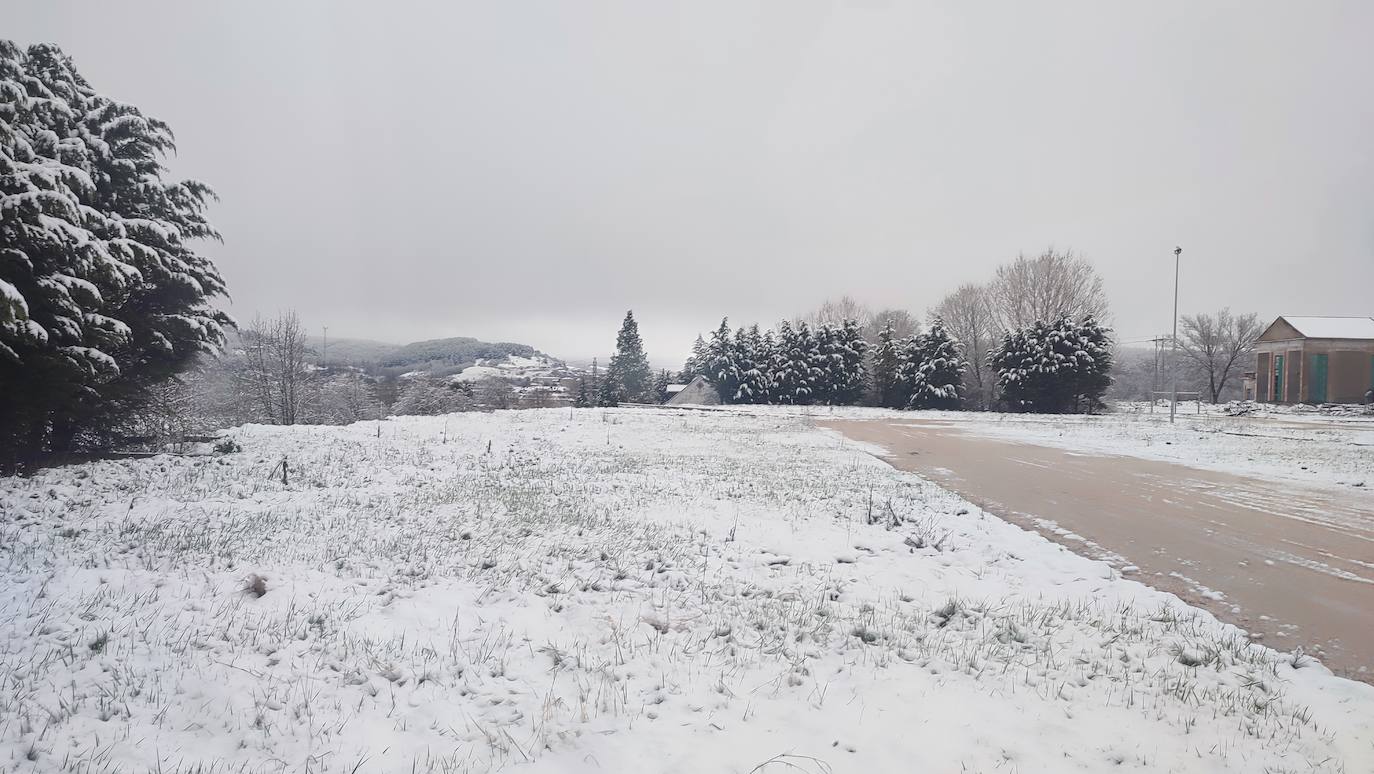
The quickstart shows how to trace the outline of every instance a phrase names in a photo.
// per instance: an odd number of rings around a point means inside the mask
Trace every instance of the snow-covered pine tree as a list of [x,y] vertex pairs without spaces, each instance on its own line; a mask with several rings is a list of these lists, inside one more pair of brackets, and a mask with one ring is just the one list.
[[762,332],[756,354],[757,369],[760,373],[759,388],[755,403],[769,404],[778,403],[777,396],[777,361],[779,348],[777,335],[770,329]]
[[1065,316],[1052,324],[1037,322],[1030,327],[1007,333],[1001,346],[990,354],[989,362],[998,375],[998,384],[1004,405],[1011,410],[1044,413],[1092,412],[1102,407],[1101,397],[1110,382],[1111,354],[1110,332],[1090,317],[1077,324]]
[[732,403],[752,404],[767,402],[767,391],[768,353],[764,346],[763,337],[756,323],[748,328],[740,328],[736,333],[734,346],[739,374],[739,384]]
[[579,378],[578,387],[573,402],[573,406],[579,408],[586,408],[592,406],[591,397],[588,387],[588,380],[586,376]]
[[686,384],[698,375],[706,375],[707,345],[703,337],[699,334],[692,346],[691,353],[684,364],[683,368],[677,376],[679,383]]
[[603,387],[602,396],[612,398],[613,402],[605,405],[615,405],[622,401],[639,403],[652,401],[653,373],[647,359],[632,310],[627,312],[617,336],[616,351],[607,368],[604,380],[608,387]]
[[210,190],[199,182],[163,182],[162,157],[174,147],[168,125],[94,91],[57,47],[43,44],[24,51],[8,41],[0,41],[0,220],[0,428],[0,467],[10,468],[49,453],[95,448],[117,441],[126,414],[150,398],[151,387],[189,365],[195,355],[218,350],[230,319],[212,307],[213,296],[224,294],[224,285],[214,265],[190,246],[192,240],[218,237],[203,215]]
[[600,379],[596,393],[596,406],[601,407],[617,407],[622,399],[621,387],[618,381],[610,378],[610,372],[608,367],[607,374]]
[[706,347],[706,376],[715,388],[722,403],[732,403],[739,386],[740,372],[727,318],[723,318],[719,326],[713,333]]
[[617,383],[608,378],[606,374],[599,369],[598,360],[594,357],[591,369],[590,378],[590,389],[595,405],[599,407],[614,407],[618,405],[620,400],[620,391]]
[[898,341],[895,345],[897,359],[892,398],[896,408],[907,409],[913,396],[919,388],[921,377],[920,369],[922,357],[923,334],[917,333]]
[[795,393],[794,403],[801,405],[816,404],[819,394],[826,390],[829,373],[829,354],[823,350],[821,341],[816,332],[806,321],[800,321],[796,326],[796,345],[797,353],[794,357],[794,368],[800,376],[804,389]]
[[671,379],[668,371],[665,369],[659,371],[654,381],[653,388],[653,394],[654,402],[661,404],[666,403],[670,396],[668,389]]
[[732,403],[752,403],[745,389],[746,376],[753,368],[753,354],[748,335],[748,328],[741,327],[735,331],[730,347],[733,371],[735,375],[735,388],[729,399],[723,402]]
[[824,405],[833,405],[837,403],[838,390],[842,376],[837,332],[832,326],[823,323],[812,329],[813,342],[811,350],[812,402]]
[[810,364],[807,351],[810,335],[803,339],[796,328],[784,319],[779,325],[773,358],[772,393],[772,402],[780,404],[806,404],[810,402],[811,383],[809,370]]
[[836,341],[838,360],[838,367],[834,392],[835,402],[841,405],[853,405],[862,401],[866,387],[865,355],[868,347],[862,327],[856,320],[845,319],[837,332]]
[[952,337],[941,319],[935,318],[928,333],[916,337],[914,376],[911,381],[911,392],[906,408],[917,409],[956,409],[960,407],[963,395],[963,374],[966,368],[957,343]]
[[900,407],[898,395],[899,390],[898,371],[901,360],[901,342],[896,340],[892,324],[887,322],[879,332],[877,342],[873,350],[872,383],[874,401],[879,407],[896,408]]
[[1098,323],[1094,317],[1087,315],[1076,326],[1067,320],[1063,321],[1072,326],[1072,339],[1074,375],[1072,389],[1074,402],[1073,411],[1092,414],[1105,408],[1102,396],[1113,381],[1110,374],[1113,364],[1111,331]]

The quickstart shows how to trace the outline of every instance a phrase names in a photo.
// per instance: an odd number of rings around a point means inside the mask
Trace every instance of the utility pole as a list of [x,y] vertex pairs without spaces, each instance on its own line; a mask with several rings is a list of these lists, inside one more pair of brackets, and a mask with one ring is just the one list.
[[323,328],[321,364],[322,368],[327,366],[327,343],[328,345],[327,334],[328,328],[326,324]]
[[1160,334],[1148,341],[1153,345],[1154,367],[1154,373],[1151,391],[1151,400],[1156,400],[1156,394],[1162,391],[1162,385],[1164,370],[1164,360],[1163,356],[1164,344],[1170,340],[1166,334]]
[[1178,345],[1177,337],[1178,317],[1179,265],[1182,248],[1176,246],[1174,253],[1176,259],[1174,297],[1172,347],[1170,364],[1171,372],[1171,400],[1170,423],[1174,423],[1178,397],[1177,383],[1178,377],[1177,357]]

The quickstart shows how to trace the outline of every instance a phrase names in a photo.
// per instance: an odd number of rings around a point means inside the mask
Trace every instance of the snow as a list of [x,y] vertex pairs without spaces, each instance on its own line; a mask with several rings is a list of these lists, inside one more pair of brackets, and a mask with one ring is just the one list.
[[118,374],[120,370],[116,360],[111,356],[104,352],[94,348],[82,346],[63,346],[58,349],[79,365],[87,368],[94,373]]
[[[1323,408],[1258,404],[1220,405],[1181,403],[1175,425],[1169,425],[1167,402],[1149,414],[1149,403],[1114,403],[1111,413],[1093,415],[1026,414],[958,411],[901,411],[868,407],[724,406],[712,410],[776,417],[796,417],[811,420],[881,420],[893,422],[937,422],[974,434],[1059,448],[1075,452],[1138,457],[1238,475],[1290,481],[1322,489],[1342,491],[1346,496],[1374,496],[1374,416],[1364,406]],[[1239,405],[1255,412],[1233,417],[1223,413]]]
[[466,382],[475,382],[487,378],[498,378],[502,376],[506,373],[501,369],[489,366],[474,365],[466,368],[461,372],[452,377],[453,381]]
[[15,286],[0,278],[0,301],[12,308],[16,317],[25,317],[28,313],[28,307],[25,299]]
[[508,355],[502,358],[488,358],[478,359],[475,364],[466,368],[451,378],[455,381],[464,382],[476,382],[488,378],[519,379],[528,379],[562,373],[565,369],[562,363],[542,356],[528,357]]
[[1353,339],[1374,339],[1374,317],[1335,317],[1313,316],[1284,316],[1283,319],[1305,337],[1312,338]]
[[241,427],[230,432],[242,453],[94,462],[0,482],[0,770],[112,770],[669,772],[896,771],[1367,771],[1374,767],[1374,687],[1337,678],[1310,658],[1271,651],[1198,610],[994,517],[917,476],[897,471],[796,411],[554,410],[401,418],[342,427]]
[[1284,414],[1233,417],[1208,413],[1191,415],[1191,404],[1169,425],[1167,407],[1152,414],[1123,412],[1092,416],[1026,415],[962,412],[947,412],[926,417],[948,421],[966,432],[1083,452],[1140,457],[1221,472],[1273,480],[1286,480],[1314,487],[1343,490],[1348,497],[1367,494],[1351,490],[1374,487],[1374,422],[1358,417],[1340,418],[1333,416],[1318,424],[1295,420]]

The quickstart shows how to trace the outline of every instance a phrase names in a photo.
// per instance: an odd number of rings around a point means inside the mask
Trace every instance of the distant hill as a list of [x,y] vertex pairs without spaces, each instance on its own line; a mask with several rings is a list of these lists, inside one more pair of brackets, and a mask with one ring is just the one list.
[[[412,371],[427,371],[440,376],[455,374],[477,364],[479,360],[503,361],[509,358],[538,359],[555,363],[560,362],[529,345],[510,342],[486,342],[470,337],[456,337],[422,341],[401,345],[362,339],[332,338],[327,341],[327,362],[332,365],[352,365],[377,374],[393,376]],[[310,359],[318,361],[324,345],[322,337],[309,337]]]
[[453,373],[473,365],[480,359],[502,359],[508,357],[530,358],[543,355],[530,345],[506,342],[488,343],[469,337],[448,338],[416,342],[400,347],[381,358],[380,365],[384,369],[426,370],[437,373]]
[[326,343],[322,337],[308,337],[309,359],[316,360],[325,354],[329,363],[337,365],[353,365],[362,367],[377,366],[385,356],[401,347],[397,344],[363,339],[329,338],[327,342],[327,353],[324,349]]

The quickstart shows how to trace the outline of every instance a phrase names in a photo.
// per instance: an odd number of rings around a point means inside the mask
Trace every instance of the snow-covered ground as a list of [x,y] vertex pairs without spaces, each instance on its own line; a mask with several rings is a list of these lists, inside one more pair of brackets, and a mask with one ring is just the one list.
[[1258,407],[1254,413],[1234,417],[1224,413],[1224,407],[1203,404],[1201,415],[1190,402],[1169,424],[1167,404],[1150,414],[1148,403],[1117,404],[1112,412],[1096,415],[1046,415],[985,412],[905,411],[860,407],[727,406],[718,410],[769,416],[793,416],[811,419],[869,419],[896,422],[941,422],[975,434],[1089,453],[1134,456],[1240,475],[1287,480],[1327,489],[1364,490],[1374,497],[1374,417],[1359,407],[1319,412],[1298,407]]
[[1162,412],[1121,412],[1092,416],[1055,416],[976,413],[948,414],[944,416],[969,432],[1086,452],[1126,455],[1177,463],[1209,470],[1274,479],[1283,479],[1325,488],[1374,489],[1374,424],[1361,417],[1326,416],[1320,422],[1309,422],[1283,413],[1268,413],[1235,417],[1213,413],[1177,415],[1174,425],[1169,425],[1167,409]]
[[0,769],[18,771],[521,771],[544,772],[1227,771],[1358,772],[1374,770],[1374,687],[1337,678],[1308,657],[1266,650],[1204,613],[989,515],[919,477],[900,472],[800,415],[777,412],[562,409],[393,419],[344,427],[246,427],[231,431],[241,453],[90,463],[0,483]]

